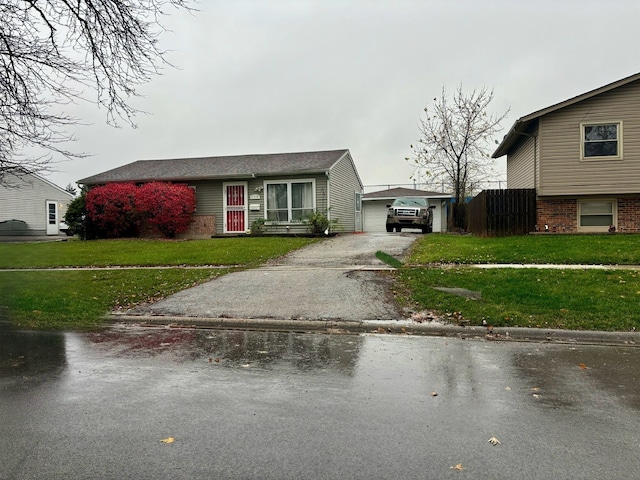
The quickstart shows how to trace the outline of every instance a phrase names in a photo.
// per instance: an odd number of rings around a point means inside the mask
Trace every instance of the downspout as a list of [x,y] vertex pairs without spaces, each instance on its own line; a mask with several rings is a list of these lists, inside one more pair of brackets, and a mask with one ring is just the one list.
[[326,187],[327,193],[327,206],[326,204],[327,216],[327,217],[330,223],[331,221],[331,216],[330,199],[331,197],[330,192],[331,194],[330,187],[330,172],[326,170],[325,174],[327,181],[327,189]]
[[[514,132],[527,137],[533,138],[534,145],[534,188],[536,199],[538,195],[538,173],[537,168],[538,170],[537,151],[537,135],[520,132]],[[536,225],[537,223],[537,210],[536,212]],[[547,225],[545,225],[545,229],[548,229]],[[537,228],[537,226],[533,228]]]

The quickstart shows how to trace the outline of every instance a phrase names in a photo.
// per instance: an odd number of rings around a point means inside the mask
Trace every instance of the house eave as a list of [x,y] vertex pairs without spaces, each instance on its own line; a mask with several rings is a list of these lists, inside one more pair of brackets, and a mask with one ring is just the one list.
[[548,114],[578,103],[588,99],[634,82],[640,80],[640,72],[611,83],[571,98],[536,111],[517,119],[496,150],[493,154],[491,158],[498,158],[507,154],[520,138],[520,135],[526,132],[531,124],[543,116]]

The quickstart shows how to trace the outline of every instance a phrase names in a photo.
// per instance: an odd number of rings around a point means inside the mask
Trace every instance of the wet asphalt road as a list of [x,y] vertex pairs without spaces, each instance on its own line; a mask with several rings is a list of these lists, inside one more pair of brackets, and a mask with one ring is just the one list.
[[[99,333],[50,333],[0,331],[0,479],[346,479],[413,479],[472,478],[515,479],[636,478],[640,469],[640,348],[497,342],[478,340],[378,335],[332,335],[119,327]],[[493,446],[487,441],[493,436],[502,443]],[[160,441],[171,436],[176,440],[168,445]]]
[[214,318],[257,318],[287,320],[397,320],[403,318],[403,312],[395,303],[391,294],[391,277],[385,270],[389,267],[375,257],[378,250],[400,258],[420,235],[413,233],[391,234],[367,234],[339,235],[294,252],[259,268],[228,274],[199,286],[184,290],[150,305],[143,305],[126,312],[130,315],[157,315]]

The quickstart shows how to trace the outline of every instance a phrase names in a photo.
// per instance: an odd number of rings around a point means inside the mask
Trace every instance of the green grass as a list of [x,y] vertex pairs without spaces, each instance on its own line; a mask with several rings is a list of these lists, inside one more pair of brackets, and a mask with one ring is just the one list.
[[611,264],[615,265],[640,264],[640,235],[635,234],[597,235],[535,235],[493,238],[481,238],[470,235],[436,234],[421,237],[415,244],[408,262],[415,265],[422,265],[438,263],[532,263],[581,264]]
[[375,254],[376,258],[384,262],[390,266],[394,268],[398,268],[402,267],[403,263],[391,255],[390,255],[385,252],[381,251],[377,251]]
[[84,329],[99,326],[105,314],[114,309],[130,307],[147,301],[159,299],[171,294],[228,272],[224,269],[175,269],[75,271],[68,272],[52,271],[28,271],[0,272],[0,306],[5,306],[9,313],[9,317],[15,325],[22,328],[45,329]]
[[[456,268],[409,268],[398,271],[398,280],[404,295],[405,303],[418,310],[428,309],[437,311],[446,316],[457,312],[472,325],[481,325],[483,318],[489,324],[496,326],[516,326],[596,330],[627,331],[640,328],[640,273],[636,271],[615,270],[483,269],[460,267]],[[473,300],[433,289],[433,287],[463,288],[481,293],[481,300]]]
[[23,243],[0,243],[0,268],[46,268],[80,266],[160,266],[183,265],[257,265],[269,259],[283,255],[290,251],[317,241],[313,238],[285,237],[240,237],[236,238],[219,238],[202,240],[175,241],[135,239],[86,241],[72,240],[65,242]]
[[[123,240],[50,242],[46,243],[12,243],[0,244],[0,268],[11,268],[19,270],[0,272],[0,318],[3,312],[17,327],[37,329],[86,329],[101,325],[105,314],[115,309],[125,308],[164,297],[175,292],[227,273],[229,269],[187,268],[170,268],[174,266],[240,265],[244,268],[257,265],[319,240],[310,238],[250,237],[184,241],[142,240],[135,239]],[[20,271],[29,268],[82,267],[87,266],[165,266],[169,268],[147,269],[62,271]]]
[[[474,263],[585,264],[640,265],[640,235],[538,235],[498,238],[480,238],[469,235],[444,235],[423,236],[414,245],[405,267],[397,272],[397,290],[401,292],[400,300],[415,310],[432,310],[455,319],[459,314],[472,325],[481,325],[483,320],[495,326],[517,326],[597,330],[626,331],[640,328],[640,272],[632,270],[487,269],[476,269],[463,265]],[[439,287],[462,288],[482,293],[481,300],[473,300],[433,289]],[[437,264],[455,264],[446,268],[437,268]]]

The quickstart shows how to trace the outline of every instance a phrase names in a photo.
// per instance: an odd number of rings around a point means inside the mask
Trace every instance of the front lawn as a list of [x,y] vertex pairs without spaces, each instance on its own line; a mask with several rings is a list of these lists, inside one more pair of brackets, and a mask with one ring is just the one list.
[[[538,235],[498,238],[480,238],[468,235],[429,235],[419,239],[414,246],[405,266],[397,271],[398,299],[413,310],[433,310],[449,319],[463,319],[465,324],[482,325],[483,321],[493,326],[520,326],[596,330],[626,331],[640,329],[640,272],[633,270],[598,270],[514,269],[510,268],[482,269],[468,267],[473,263],[577,264],[640,264],[640,235]],[[461,288],[480,293],[481,299],[475,300],[437,290],[432,287]]]
[[75,239],[64,242],[22,243],[0,243],[0,268],[44,268],[90,266],[162,266],[185,265],[256,265],[317,241],[313,238],[283,237],[238,237],[200,240],[171,241],[165,240],[131,239],[80,241]]
[[[0,318],[4,313],[17,327],[39,329],[82,329],[100,326],[103,316],[111,310],[130,307],[141,303],[158,299],[229,272],[227,268],[206,268],[207,266],[228,265],[244,268],[257,265],[319,240],[308,238],[249,237],[186,241],[132,240],[77,241],[38,243],[0,244],[0,268],[26,269],[31,268],[126,266],[162,266],[166,269],[79,270],[67,271],[48,270],[28,271],[15,270],[0,272]],[[205,268],[189,268],[184,266],[205,266]]]
[[591,264],[640,265],[640,234],[588,235],[534,235],[492,238],[482,238],[470,235],[435,234],[422,237],[415,244],[408,263],[418,265],[441,263],[469,264],[474,263],[522,263],[545,264]]

